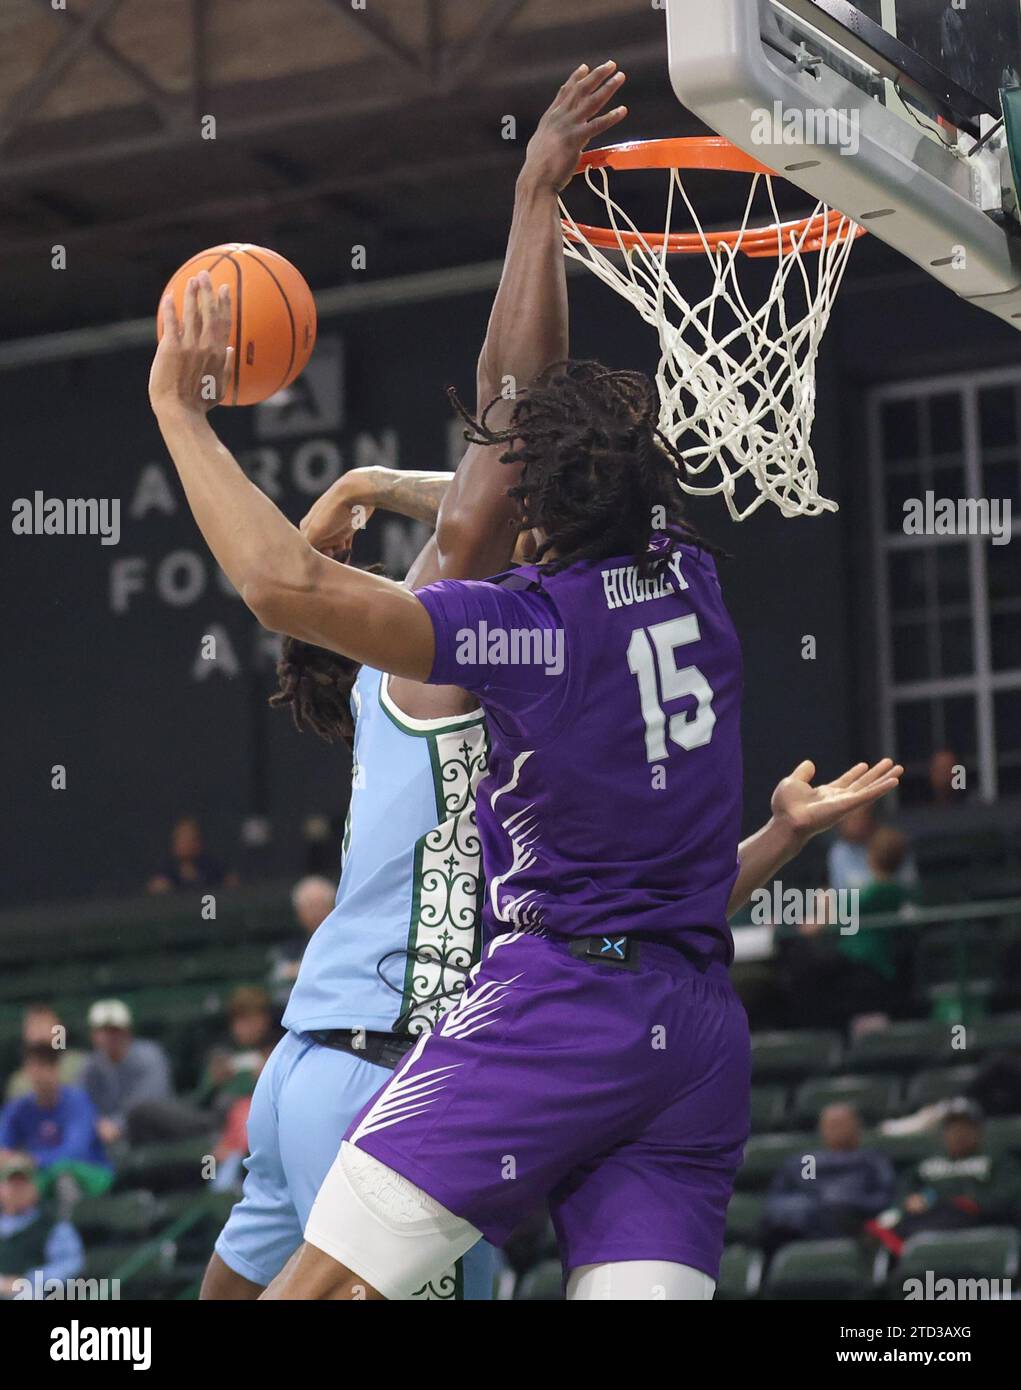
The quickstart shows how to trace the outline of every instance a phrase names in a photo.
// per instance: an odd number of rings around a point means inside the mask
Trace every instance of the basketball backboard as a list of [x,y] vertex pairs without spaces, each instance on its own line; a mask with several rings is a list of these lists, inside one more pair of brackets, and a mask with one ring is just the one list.
[[823,199],[901,252],[962,297],[1021,328],[1021,228],[1006,141],[999,122],[1001,87],[1017,86],[1021,72],[1021,0],[711,0],[666,0],[671,81],[680,101],[709,126],[813,196]]

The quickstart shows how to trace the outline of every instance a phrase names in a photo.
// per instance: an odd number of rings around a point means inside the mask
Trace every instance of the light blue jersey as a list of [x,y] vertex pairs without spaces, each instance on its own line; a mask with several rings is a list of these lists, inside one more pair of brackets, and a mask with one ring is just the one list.
[[[216,1246],[217,1255],[234,1271],[260,1287],[269,1283],[299,1244],[313,1199],[335,1158],[346,1129],[392,1074],[387,1068],[322,1044],[308,1034],[333,1029],[427,1033],[462,993],[466,974],[480,953],[482,877],[474,810],[476,785],[485,772],[488,746],[483,714],[415,721],[393,705],[380,672],[363,666],[352,693],[355,733],[352,792],[336,906],[310,940],[283,1020],[288,1031],[271,1056],[256,1085],[248,1121],[249,1148],[242,1199],[234,1208]],[[417,1300],[486,1299],[492,1284],[493,1250],[481,1241],[457,1265],[413,1295]]]
[[363,665],[352,692],[355,732],[352,790],[336,906],[310,939],[282,1022],[294,1032],[344,1028],[420,1033],[428,1031],[461,993],[466,972],[480,955],[481,854],[474,813],[475,786],[485,773],[488,745],[483,713],[428,720],[412,719],[397,708],[387,692],[388,677]]

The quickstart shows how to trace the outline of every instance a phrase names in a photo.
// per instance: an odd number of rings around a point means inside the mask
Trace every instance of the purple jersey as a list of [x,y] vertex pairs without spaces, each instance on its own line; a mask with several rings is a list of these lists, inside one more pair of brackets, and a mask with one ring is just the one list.
[[733,952],[725,908],[736,876],[742,788],[740,733],[741,662],[738,638],[726,610],[712,557],[666,533],[652,542],[668,561],[653,579],[643,580],[628,557],[580,563],[552,576],[531,565],[485,582],[442,581],[417,592],[435,627],[436,653],[430,681],[476,691],[488,717],[491,741],[490,772],[477,790],[477,812],[487,883],[485,922],[489,935],[521,929],[568,936],[643,933],[677,941],[697,955],[730,961]]

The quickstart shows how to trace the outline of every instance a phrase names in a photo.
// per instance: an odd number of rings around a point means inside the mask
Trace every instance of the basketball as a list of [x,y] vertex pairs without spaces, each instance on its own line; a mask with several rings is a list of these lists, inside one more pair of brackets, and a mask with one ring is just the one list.
[[[227,243],[197,253],[172,276],[161,296],[172,295],[179,320],[183,314],[184,294],[189,279],[207,270],[216,292],[225,284],[230,287],[233,318],[231,342],[235,349],[234,369],[221,404],[230,406],[259,404],[293,382],[306,367],[316,341],[317,318],[313,296],[303,276],[288,260],[268,248],[242,243]],[[158,337],[162,336],[162,325],[158,323]]]

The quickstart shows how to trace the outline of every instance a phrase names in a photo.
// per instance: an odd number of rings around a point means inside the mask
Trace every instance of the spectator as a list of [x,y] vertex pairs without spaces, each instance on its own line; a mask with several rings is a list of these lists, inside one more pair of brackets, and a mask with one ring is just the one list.
[[262,988],[245,986],[235,990],[228,1003],[230,1041],[211,1050],[200,1084],[191,1098],[148,1102],[136,1108],[131,1120],[131,1138],[135,1142],[204,1135],[222,1126],[234,1102],[251,1095],[260,1071],[278,1038],[275,1012],[269,993]]
[[87,1093],[79,1087],[63,1085],[59,1078],[59,1054],[48,1045],[36,1043],[25,1050],[25,1065],[31,1085],[31,1094],[7,1103],[0,1112],[0,1149],[11,1149],[28,1153],[49,1179],[54,1179],[61,1173],[69,1171],[90,1194],[104,1190],[112,1179],[112,1173],[97,1127],[97,1113]]
[[[22,1016],[21,1040],[24,1048],[35,1044],[46,1044],[59,1053],[59,1073],[61,1082],[68,1085],[78,1084],[85,1059],[84,1054],[79,1050],[65,1048],[66,1031],[57,1013],[49,1006],[42,1004],[34,1004],[26,1007]],[[12,1074],[7,1085],[5,1099],[11,1100],[30,1093],[31,1085],[25,1068],[21,1067]]]
[[207,1062],[206,1070],[193,1099],[195,1104],[205,1110],[211,1111],[219,1121],[235,1098],[251,1094],[262,1065],[278,1039],[275,1010],[269,993],[260,987],[244,986],[233,991],[227,1005],[230,1036],[230,1044],[212,1049]]
[[290,984],[296,979],[307,941],[333,909],[336,900],[337,884],[322,876],[308,875],[297,882],[292,891],[291,898],[295,919],[301,930],[301,937],[296,936],[278,951],[271,975],[271,983],[275,985]]
[[120,1000],[111,999],[94,1002],[88,1016],[93,1050],[83,1069],[81,1083],[99,1114],[99,1132],[105,1144],[115,1144],[128,1138],[128,1123],[132,1112],[142,1103],[169,1100],[173,1093],[170,1065],[163,1048],[156,1042],[135,1038],[132,1028],[132,1017],[128,1006]]
[[883,1010],[890,1006],[897,973],[897,929],[888,927],[871,928],[861,919],[898,912],[913,895],[900,879],[907,852],[907,840],[900,832],[888,827],[880,827],[873,832],[868,845],[869,882],[860,890],[858,901],[858,931],[840,934],[837,946],[846,964],[838,981],[841,996],[852,1013]]
[[147,891],[151,893],[167,893],[175,891],[237,886],[238,880],[236,874],[228,872],[220,861],[205,853],[202,831],[198,820],[190,815],[176,821],[171,833],[170,854],[159,871],[148,882]]
[[961,765],[957,756],[951,749],[941,749],[932,754],[929,765],[929,782],[931,803],[937,806],[944,807],[962,803],[966,797],[965,787],[956,784],[958,777],[957,770]]
[[30,1155],[14,1151],[0,1152],[0,1298],[7,1299],[32,1295],[20,1281],[42,1281],[44,1292],[47,1281],[66,1281],[76,1276],[83,1267],[83,1247],[78,1233],[68,1221],[59,1219],[43,1204],[37,1180],[36,1166]]
[[943,1153],[921,1160],[908,1182],[900,1207],[874,1226],[874,1234],[897,1255],[907,1239],[920,1231],[944,1231],[1000,1224],[1015,1224],[1021,1217],[1021,1169],[1010,1155],[993,1156],[986,1147],[983,1112],[975,1102],[962,1097],[947,1105],[942,1122]]
[[891,1204],[895,1190],[895,1173],[887,1157],[860,1147],[860,1121],[854,1106],[834,1103],[823,1108],[818,1119],[821,1148],[806,1156],[795,1155],[784,1162],[775,1175],[766,1200],[763,1217],[766,1248],[771,1252],[793,1240],[855,1235],[863,1230],[865,1222]]
[[[873,874],[869,859],[869,847],[878,827],[872,806],[865,806],[852,811],[846,815],[836,828],[834,839],[827,852],[827,874],[829,886],[835,890],[864,889],[872,880]],[[917,869],[905,845],[905,856],[895,876],[904,887],[914,887],[918,878]]]

